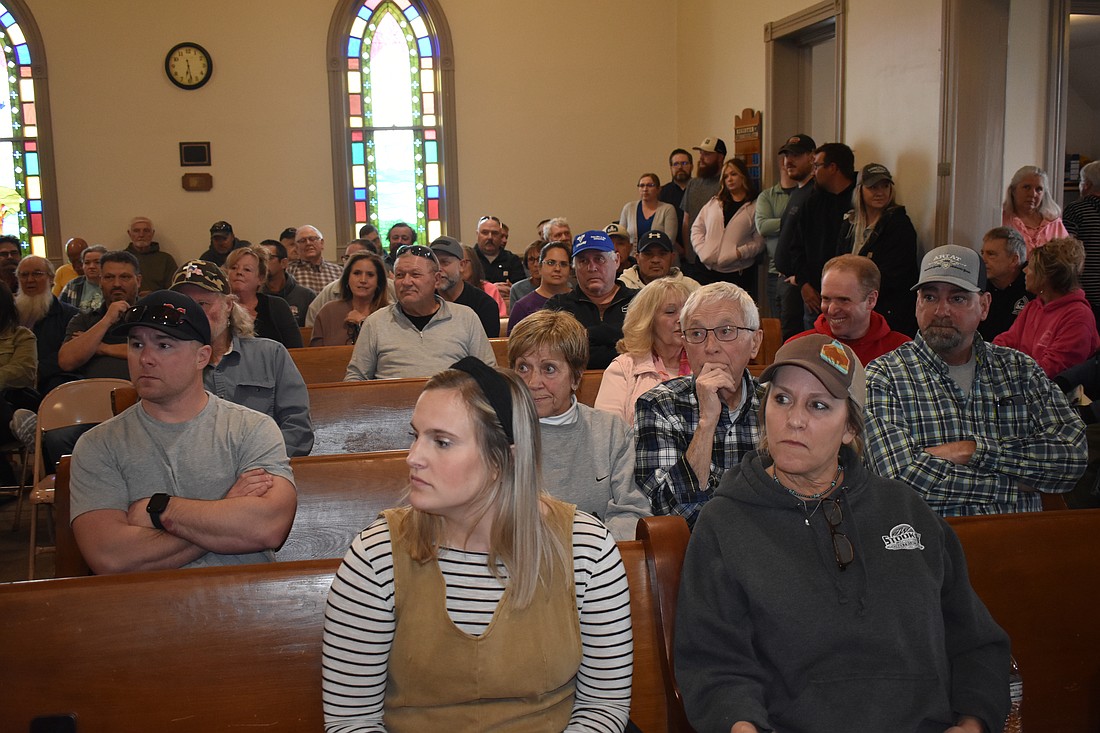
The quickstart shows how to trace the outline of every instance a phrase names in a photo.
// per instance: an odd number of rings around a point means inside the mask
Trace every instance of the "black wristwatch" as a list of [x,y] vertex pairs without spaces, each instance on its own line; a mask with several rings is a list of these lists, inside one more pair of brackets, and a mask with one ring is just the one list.
[[149,500],[147,506],[147,511],[150,517],[152,523],[155,528],[161,530],[165,529],[160,520],[160,516],[166,510],[171,496],[165,493],[155,493]]

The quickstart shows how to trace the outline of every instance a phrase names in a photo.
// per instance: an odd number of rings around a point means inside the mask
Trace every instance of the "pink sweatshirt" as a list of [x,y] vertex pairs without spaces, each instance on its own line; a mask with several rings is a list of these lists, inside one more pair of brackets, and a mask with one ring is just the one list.
[[1032,357],[1050,378],[1056,376],[1066,369],[1084,361],[1100,347],[1100,336],[1097,331],[1095,317],[1082,289],[1077,289],[1062,297],[1045,304],[1038,298],[1031,300],[1019,314],[1010,329],[994,337],[993,344],[1014,348]]

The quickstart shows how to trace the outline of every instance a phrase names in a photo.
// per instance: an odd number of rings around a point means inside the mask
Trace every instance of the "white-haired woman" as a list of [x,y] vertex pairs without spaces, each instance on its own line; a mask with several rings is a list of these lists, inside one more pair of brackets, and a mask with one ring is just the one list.
[[615,345],[620,354],[604,371],[595,403],[596,408],[617,414],[631,427],[634,422],[634,412],[636,399],[653,387],[675,377],[691,375],[691,367],[685,352],[679,322],[680,312],[688,296],[696,289],[683,280],[660,278],[644,286],[629,304],[623,327],[623,338]]
[[334,579],[324,616],[322,688],[327,731],[532,730],[560,731],[591,730],[623,731],[627,721],[631,689],[632,646],[627,584],[617,546],[598,520],[548,496],[541,488],[539,428],[532,399],[518,376],[467,357],[429,380],[413,411],[408,507],[388,510],[355,539]]
[[1002,225],[1014,228],[1023,236],[1029,253],[1054,238],[1070,236],[1061,219],[1061,207],[1050,197],[1048,173],[1038,166],[1023,166],[1014,174],[1008,187],[1002,207]]
[[212,353],[210,364],[204,369],[204,383],[207,390],[219,397],[245,406],[272,417],[281,430],[289,457],[308,455],[313,448],[314,436],[310,415],[308,391],[301,375],[284,346],[276,341],[255,337],[252,318],[236,301],[224,272],[214,263],[193,259],[176,270],[170,289],[191,297],[202,307],[210,323]]

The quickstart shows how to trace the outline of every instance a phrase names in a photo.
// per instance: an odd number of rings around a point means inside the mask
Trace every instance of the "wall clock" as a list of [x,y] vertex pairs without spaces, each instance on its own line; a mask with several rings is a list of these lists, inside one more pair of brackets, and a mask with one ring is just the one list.
[[165,59],[165,71],[170,81],[181,89],[190,90],[198,89],[208,82],[212,74],[212,60],[210,54],[200,45],[190,42],[186,42],[175,45],[168,53]]

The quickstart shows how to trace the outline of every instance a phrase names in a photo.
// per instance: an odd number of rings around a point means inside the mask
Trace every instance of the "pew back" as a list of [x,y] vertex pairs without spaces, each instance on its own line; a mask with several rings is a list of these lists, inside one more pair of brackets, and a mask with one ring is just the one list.
[[346,373],[348,364],[351,358],[353,349],[352,344],[342,346],[328,346],[293,348],[288,350],[295,365],[303,377],[304,382],[308,385],[342,381]]
[[[0,666],[0,687],[5,693],[5,727],[26,732],[34,716],[73,712],[78,716],[80,733],[126,733],[168,729],[178,733],[251,730],[278,731],[321,730],[321,640],[325,599],[339,560],[321,560],[6,584],[0,587],[0,606],[6,615],[0,634],[5,663]],[[640,541],[619,543],[631,590],[635,648],[635,673],[630,717],[646,732],[665,730],[661,669],[644,550]]]

